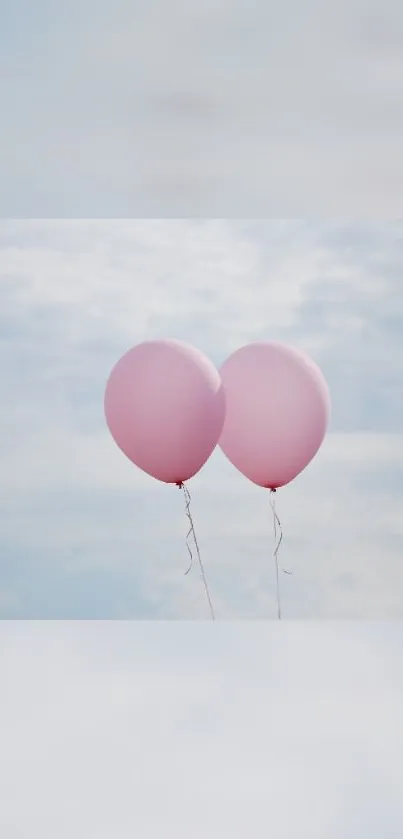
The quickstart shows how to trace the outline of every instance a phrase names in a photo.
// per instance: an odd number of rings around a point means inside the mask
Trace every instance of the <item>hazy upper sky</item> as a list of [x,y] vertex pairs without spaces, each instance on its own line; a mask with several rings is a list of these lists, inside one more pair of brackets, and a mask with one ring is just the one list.
[[0,215],[12,217],[233,216],[394,216],[403,214],[403,6],[400,0],[342,0],[336,3],[253,0],[198,0],[184,3],[177,0],[72,0],[68,3],[52,3],[47,0],[0,0],[0,107],[2,118],[0,137]]
[[403,694],[403,624],[311,624],[190,624],[122,622],[4,622],[0,622],[0,721],[1,743],[0,780],[0,833],[8,839],[132,839],[134,835],[147,839],[316,839],[401,839],[403,828],[402,714]]
[[[159,483],[133,467],[111,440],[103,416],[104,387],[111,368],[128,347],[150,337],[174,337],[194,343],[218,365],[238,347],[256,339],[280,339],[305,348],[321,366],[331,389],[333,409],[330,433],[316,460],[295,482],[278,493],[277,503],[284,530],[280,561],[294,576],[281,576],[284,618],[403,617],[403,475],[403,356],[401,350],[403,319],[403,223],[355,225],[345,223],[188,221],[4,221],[0,223],[0,370],[2,401],[0,423],[0,616],[14,618],[208,618],[203,588],[196,569],[188,578],[183,499],[178,490]],[[200,475],[190,482],[195,524],[218,618],[271,618],[276,616],[272,523],[267,494],[243,478],[217,450]]]

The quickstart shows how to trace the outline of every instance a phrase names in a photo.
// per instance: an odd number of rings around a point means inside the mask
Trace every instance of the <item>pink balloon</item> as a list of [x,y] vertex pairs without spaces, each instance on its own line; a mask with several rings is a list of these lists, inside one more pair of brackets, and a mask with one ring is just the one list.
[[114,440],[127,457],[146,473],[166,483],[181,483],[195,475],[207,461],[217,444],[223,425],[225,414],[225,397],[218,371],[202,353],[187,344],[172,340],[145,342],[129,350],[114,367],[107,383],[104,402],[106,421]]
[[226,416],[219,444],[223,451],[234,466],[252,481],[262,487],[276,489],[290,482],[306,467],[316,454],[325,436],[330,414],[330,398],[327,385],[321,372],[315,363],[303,352],[277,342],[260,342],[243,347],[232,355],[223,365],[220,371],[226,398]]

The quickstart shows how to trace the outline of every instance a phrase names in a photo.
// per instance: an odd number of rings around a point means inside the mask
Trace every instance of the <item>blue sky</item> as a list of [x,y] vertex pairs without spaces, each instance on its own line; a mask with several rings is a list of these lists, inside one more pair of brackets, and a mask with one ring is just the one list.
[[401,722],[403,629],[402,623],[310,623],[274,625],[256,623],[188,624],[125,622],[1,622],[0,627],[0,666],[3,678],[0,700],[2,806],[0,812],[0,832],[11,839],[28,836],[37,839],[129,838],[139,834],[145,839],[228,839],[264,839],[272,834],[280,839],[400,839],[403,829],[401,760],[403,737]]
[[[366,224],[289,221],[17,221],[0,221],[0,283],[2,288],[0,377],[2,382],[0,506],[0,617],[5,618],[185,618],[208,619],[202,584],[196,571],[187,577],[186,528],[182,495],[138,471],[125,459],[108,434],[103,415],[103,392],[110,369],[127,348],[147,338],[169,336],[192,342],[219,366],[235,348],[259,338],[280,339],[302,347],[318,361],[329,383],[333,405],[331,427],[323,449],[305,473],[278,494],[277,503],[284,531],[280,562],[294,573],[282,579],[283,618],[403,618],[402,516],[403,486],[402,356],[401,352],[403,244],[402,222]],[[190,483],[195,523],[217,615],[221,618],[275,618],[272,523],[266,493],[240,476],[218,449],[200,474]]]
[[0,0],[0,106],[3,116],[0,140],[0,215],[4,217],[164,217],[257,216],[380,217],[402,215],[403,171],[401,140],[403,125],[403,8],[399,0],[368,4],[358,0],[326,4],[317,1],[268,4],[265,0],[200,0],[192,3],[132,0],[114,2],[79,0],[65,4],[24,0]]

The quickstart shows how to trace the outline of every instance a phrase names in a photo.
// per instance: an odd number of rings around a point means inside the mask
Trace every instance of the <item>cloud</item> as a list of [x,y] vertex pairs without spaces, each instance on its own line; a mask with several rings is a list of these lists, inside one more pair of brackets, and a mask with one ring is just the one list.
[[145,624],[129,622],[1,622],[0,665],[5,678],[0,700],[0,721],[2,728],[2,758],[0,778],[4,799],[0,819],[3,834],[15,838],[30,833],[31,839],[96,835],[106,839],[118,835],[124,839],[137,830],[148,839],[164,836],[224,837],[265,836],[271,831],[280,837],[367,837],[378,836],[382,823],[393,838],[401,834],[401,781],[397,759],[401,742],[400,716],[403,685],[399,665],[403,637],[399,624],[285,625],[281,633],[275,625],[220,624],[213,628],[196,624]]
[[[198,573],[184,577],[187,559],[182,496],[136,470],[119,452],[106,430],[103,412],[104,384],[111,368],[128,347],[146,338],[169,336],[193,342],[218,365],[242,343],[271,337],[298,345],[312,354],[326,373],[332,396],[332,425],[324,448],[303,476],[277,496],[284,533],[280,562],[294,575],[281,578],[285,617],[401,617],[401,563],[402,439],[399,280],[403,264],[401,223],[379,225],[274,221],[5,221],[0,224],[0,281],[4,292],[0,323],[3,410],[0,419],[0,440],[3,468],[0,476],[1,524],[0,608],[2,617],[95,618],[132,617],[205,618],[206,608]],[[242,478],[218,451],[190,486],[196,527],[217,611],[221,617],[268,617],[276,614],[270,512],[265,494]]]

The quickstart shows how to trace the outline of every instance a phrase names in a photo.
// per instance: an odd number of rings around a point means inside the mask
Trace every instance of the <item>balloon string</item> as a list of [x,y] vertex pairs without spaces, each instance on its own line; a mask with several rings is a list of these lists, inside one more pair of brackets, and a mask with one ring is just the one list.
[[[276,490],[272,489],[270,492],[270,504],[272,509],[273,517],[275,547],[273,555],[275,560],[276,578],[277,600],[277,616],[280,621],[282,617],[281,602],[279,570],[278,553],[283,537],[282,525],[277,513],[275,503],[275,495]],[[280,534],[278,541],[277,542],[278,529]]]
[[196,549],[197,558],[199,565],[208,603],[209,608],[212,620],[215,621],[215,615],[211,599],[208,585],[201,557],[193,520],[190,508],[191,502],[191,496],[189,491],[183,482],[177,484],[180,489],[183,490],[185,501],[185,510],[190,526],[186,536],[186,545],[190,559],[190,563],[189,567],[185,573],[185,576],[188,575],[192,568],[194,559],[192,549],[190,543],[190,537],[193,537],[194,544]]

